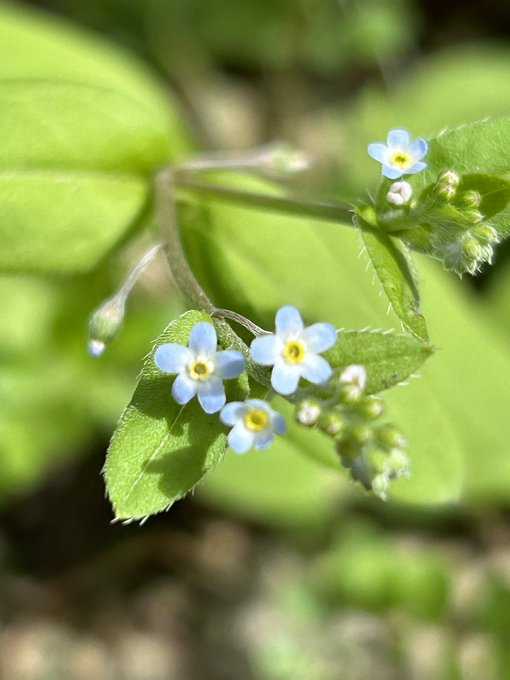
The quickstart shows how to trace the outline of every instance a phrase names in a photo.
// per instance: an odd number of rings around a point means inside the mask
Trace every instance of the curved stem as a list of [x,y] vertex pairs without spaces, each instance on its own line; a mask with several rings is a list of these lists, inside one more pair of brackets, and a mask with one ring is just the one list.
[[[213,316],[218,311],[198,282],[187,261],[180,238],[176,216],[175,193],[175,179],[173,169],[169,167],[161,171],[156,177],[155,182],[156,204],[157,214],[164,243],[166,258],[170,269],[177,285],[186,302],[194,308],[202,310]],[[270,382],[267,370],[253,362],[248,347],[243,341],[233,330],[224,318],[216,318],[215,324],[220,344],[224,347],[230,347],[241,351],[245,358],[248,371],[258,381],[264,385],[269,386]]]

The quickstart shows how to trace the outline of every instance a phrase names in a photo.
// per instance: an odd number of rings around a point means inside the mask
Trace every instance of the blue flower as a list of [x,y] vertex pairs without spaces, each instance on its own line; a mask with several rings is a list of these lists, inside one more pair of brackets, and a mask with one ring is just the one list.
[[318,354],[328,349],[336,342],[337,333],[333,325],[328,323],[317,323],[305,328],[298,310],[292,306],[284,306],[278,310],[275,321],[276,333],[255,338],[251,345],[251,355],[256,363],[267,366],[274,366],[271,376],[271,383],[274,390],[284,395],[289,395],[296,391],[300,376],[315,384],[325,383],[332,376],[332,370],[328,362]]
[[241,454],[245,453],[254,446],[258,449],[263,449],[269,446],[273,440],[275,433],[281,435],[285,433],[285,421],[282,415],[271,408],[267,402],[259,399],[249,399],[243,402],[232,402],[225,405],[220,412],[220,419],[223,423],[233,427],[228,436],[228,443],[235,452]]
[[178,404],[186,404],[196,395],[201,406],[206,413],[214,413],[220,410],[226,401],[223,380],[238,377],[244,369],[244,357],[240,351],[231,350],[217,351],[217,336],[213,325],[208,322],[198,322],[190,331],[188,347],[175,343],[167,343],[158,347],[154,356],[154,361],[162,371],[178,374],[172,386],[172,396]]
[[413,174],[419,172],[425,168],[426,164],[421,159],[426,155],[428,148],[427,142],[423,139],[419,138],[411,142],[407,131],[400,129],[392,129],[387,136],[387,144],[379,143],[373,143],[368,145],[368,152],[370,156],[382,164],[382,174],[386,177],[392,179],[396,179],[405,174]]

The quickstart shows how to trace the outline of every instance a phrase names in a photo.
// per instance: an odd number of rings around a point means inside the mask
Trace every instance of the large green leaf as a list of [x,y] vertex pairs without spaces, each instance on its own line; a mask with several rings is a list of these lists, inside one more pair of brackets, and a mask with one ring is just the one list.
[[[173,378],[163,373],[155,366],[152,352],[145,361],[142,374],[131,402],[123,413],[110,445],[105,466],[105,476],[109,496],[118,519],[139,519],[166,509],[192,489],[223,457],[226,447],[225,429],[216,414],[207,416],[195,400],[182,407],[172,399],[170,389]],[[156,342],[156,346],[166,342],[186,344],[192,327],[199,321],[211,320],[206,314],[199,312],[188,312],[169,325]],[[230,395],[232,399],[246,397],[246,383],[237,378]]]
[[14,271],[76,272],[89,270],[113,247],[130,227],[141,219],[150,197],[150,178],[157,169],[181,153],[186,142],[176,113],[145,71],[127,55],[121,53],[55,19],[28,10],[22,11],[0,5],[0,135],[3,141],[0,150],[0,234],[3,244],[0,260],[0,269]]
[[432,352],[432,348],[409,336],[375,331],[341,331],[336,345],[323,354],[333,368],[344,368],[351,364],[362,364],[367,372],[367,379],[366,392],[370,394],[385,390],[405,380],[417,370]]

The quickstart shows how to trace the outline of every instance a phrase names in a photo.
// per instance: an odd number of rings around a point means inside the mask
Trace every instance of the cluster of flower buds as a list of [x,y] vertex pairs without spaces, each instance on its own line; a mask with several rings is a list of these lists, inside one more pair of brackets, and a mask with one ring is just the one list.
[[303,399],[296,404],[295,417],[297,422],[304,426],[317,428],[333,439],[342,465],[349,470],[352,479],[361,483],[367,490],[371,490],[382,499],[386,499],[386,493],[390,480],[409,474],[409,465],[404,450],[406,446],[405,438],[395,426],[387,423],[382,424],[378,421],[384,413],[384,402],[377,397],[365,395],[366,379],[366,371],[362,365],[352,365],[330,379],[329,385],[335,384],[334,396],[323,399],[312,397]]
[[439,206],[437,216],[432,209],[432,215],[437,218],[433,223],[434,230],[431,239],[432,254],[442,260],[446,268],[454,271],[460,275],[467,272],[474,274],[478,271],[483,263],[492,263],[493,247],[498,241],[497,231],[485,221],[480,206],[482,197],[478,191],[468,188],[462,190],[462,179],[455,171],[447,170],[440,175],[432,188],[430,199],[434,204]]

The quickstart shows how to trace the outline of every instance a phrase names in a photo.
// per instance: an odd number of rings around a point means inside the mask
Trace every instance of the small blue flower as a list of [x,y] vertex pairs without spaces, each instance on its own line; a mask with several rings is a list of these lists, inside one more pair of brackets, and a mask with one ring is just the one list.
[[172,396],[178,404],[186,404],[196,395],[201,406],[206,413],[214,413],[220,410],[226,401],[223,380],[238,377],[244,369],[244,357],[240,351],[231,350],[217,351],[217,336],[213,325],[208,322],[198,322],[191,330],[189,338],[188,347],[175,343],[167,343],[158,347],[154,356],[154,361],[162,371],[178,374],[172,386]]
[[263,449],[269,446],[273,440],[275,433],[281,435],[285,433],[285,421],[282,415],[271,408],[267,402],[259,399],[249,399],[243,402],[232,402],[225,405],[220,412],[220,419],[223,423],[232,427],[227,439],[230,446],[236,453],[243,454],[254,446],[258,449]]
[[328,323],[317,323],[305,328],[299,312],[294,306],[284,306],[278,310],[275,321],[276,333],[255,338],[251,344],[251,355],[256,363],[267,366],[274,366],[271,376],[271,383],[274,390],[284,395],[289,395],[296,391],[300,376],[315,384],[321,384],[327,381],[332,375],[332,369],[326,360],[318,354],[332,347],[336,341],[337,335],[334,326]]
[[413,174],[421,171],[426,167],[426,163],[422,161],[428,150],[427,142],[423,139],[419,138],[411,142],[407,131],[400,129],[392,129],[387,136],[387,144],[379,143],[373,143],[368,145],[368,152],[370,156],[382,164],[382,174],[386,177],[392,179],[397,179],[406,174]]

